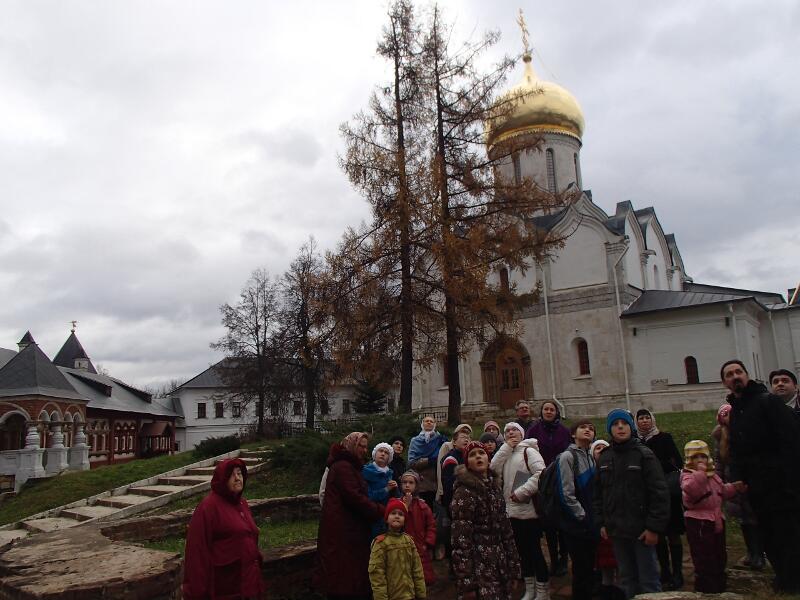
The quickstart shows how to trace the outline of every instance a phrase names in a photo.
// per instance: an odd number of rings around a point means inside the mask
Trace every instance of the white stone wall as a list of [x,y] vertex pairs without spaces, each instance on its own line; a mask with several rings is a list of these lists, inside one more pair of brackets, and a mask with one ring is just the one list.
[[[571,136],[559,134],[545,134],[541,149],[535,149],[523,151],[520,156],[521,176],[532,178],[542,189],[548,189],[546,161],[546,152],[548,148],[553,150],[555,167],[557,191],[562,192],[572,183],[578,186],[575,167],[575,154],[578,154],[578,162],[580,166],[580,153],[581,143]],[[513,181],[514,175],[513,163],[510,157],[501,168],[502,175],[509,181]]]
[[550,274],[550,290],[556,291],[607,283],[608,279],[605,246],[608,236],[596,226],[587,226],[580,227],[568,237],[563,248],[557,250],[551,263]]

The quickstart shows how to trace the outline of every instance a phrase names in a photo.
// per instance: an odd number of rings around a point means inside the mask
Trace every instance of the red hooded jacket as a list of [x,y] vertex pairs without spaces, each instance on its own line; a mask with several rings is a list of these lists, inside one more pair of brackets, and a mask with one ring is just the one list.
[[414,497],[408,510],[404,530],[414,541],[421,559],[426,584],[430,585],[435,582],[436,578],[432,563],[431,553],[436,541],[436,523],[431,509],[424,500]]
[[235,467],[240,467],[245,484],[248,473],[244,462],[239,459],[227,459],[217,464],[211,483],[212,490],[196,508],[190,521],[186,540],[182,591],[184,600],[231,600],[243,597],[259,597],[264,589],[261,573],[262,558],[258,546],[258,530],[245,499],[229,490],[227,484]]

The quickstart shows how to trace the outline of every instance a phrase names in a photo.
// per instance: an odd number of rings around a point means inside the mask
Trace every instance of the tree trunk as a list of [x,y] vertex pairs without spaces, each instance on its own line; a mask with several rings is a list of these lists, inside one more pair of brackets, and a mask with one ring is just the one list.
[[398,194],[398,208],[400,212],[400,236],[401,284],[400,305],[401,341],[400,395],[397,409],[401,413],[410,413],[412,401],[413,355],[413,313],[411,289],[411,258],[409,194],[407,177],[406,164],[404,117],[400,86],[400,67],[401,61],[400,48],[397,38],[396,25],[393,21],[394,43],[394,91],[397,138]]
[[315,387],[314,383],[315,379],[313,370],[304,366],[303,369],[303,382],[305,399],[306,413],[305,428],[314,430],[315,420],[316,402]]
[[[452,281],[453,268],[449,256],[448,246],[452,241],[452,237],[449,206],[449,192],[444,129],[443,106],[441,92],[441,76],[439,70],[440,51],[437,45],[434,52],[434,66],[436,98],[437,157],[436,162],[441,205],[441,226],[443,250],[442,255],[442,275],[445,300],[446,366],[448,377],[448,424],[454,426],[459,423],[461,416],[461,401],[458,358],[458,338],[456,304],[453,296]],[[438,40],[438,30],[434,38]],[[438,10],[434,18],[438,18]]]

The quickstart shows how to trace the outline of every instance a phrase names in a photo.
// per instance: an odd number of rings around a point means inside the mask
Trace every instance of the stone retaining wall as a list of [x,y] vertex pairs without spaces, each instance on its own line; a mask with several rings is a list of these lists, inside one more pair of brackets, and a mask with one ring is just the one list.
[[[182,560],[178,554],[145,548],[135,543],[184,535],[193,510],[189,509],[163,515],[135,518],[109,524],[100,523],[32,536],[0,547],[0,600],[171,600],[179,598],[182,578]],[[302,595],[309,590],[316,553],[316,542],[312,541],[266,551],[263,573],[272,597],[286,597]],[[279,521],[285,520],[318,518],[320,510],[317,494],[291,497],[256,500],[249,502],[254,516]]]

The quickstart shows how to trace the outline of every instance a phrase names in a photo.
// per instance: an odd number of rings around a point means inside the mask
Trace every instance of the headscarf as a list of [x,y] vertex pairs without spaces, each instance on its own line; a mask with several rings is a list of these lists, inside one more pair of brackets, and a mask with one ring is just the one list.
[[454,430],[454,435],[460,431],[467,431],[470,435],[471,436],[473,431],[471,425],[470,425],[466,423],[460,423]]
[[394,455],[394,451],[392,447],[388,443],[382,442],[374,447],[372,451],[372,458],[374,462],[378,449],[386,449],[389,453],[389,458],[388,463],[392,462]]
[[363,458],[357,453],[357,451],[361,438],[368,438],[368,434],[363,432],[353,432],[344,437],[341,444],[346,450],[359,458]]
[[731,405],[726,403],[721,406],[718,410],[716,419],[719,425],[723,427],[723,418],[730,415],[732,409]]
[[436,461],[438,454],[440,448],[444,442],[444,437],[434,428],[431,432],[427,432],[423,429],[419,434],[411,439],[409,443],[408,456],[409,463],[413,463],[422,458],[426,458],[430,461]]
[[[421,419],[420,425],[421,429],[418,435],[423,437],[426,443],[430,442],[431,438],[438,433],[436,430],[437,423],[435,418],[430,415],[423,415]],[[422,426],[422,421],[427,417],[431,417],[434,421],[434,425],[433,429],[429,432],[425,430]]]
[[640,416],[645,415],[649,415],[651,419],[652,423],[651,429],[646,433],[640,431],[640,439],[644,442],[646,442],[655,436],[658,435],[659,431],[656,422],[656,418],[650,410],[642,408],[637,411],[636,416],[637,421]]

